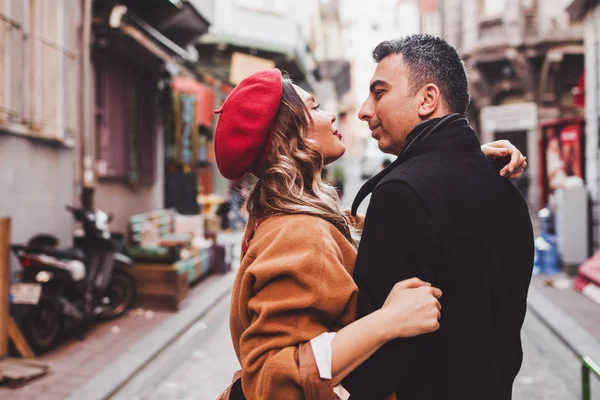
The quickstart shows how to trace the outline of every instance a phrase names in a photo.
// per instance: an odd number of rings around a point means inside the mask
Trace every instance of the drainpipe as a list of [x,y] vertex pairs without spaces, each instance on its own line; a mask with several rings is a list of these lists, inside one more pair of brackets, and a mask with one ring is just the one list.
[[81,204],[85,207],[92,207],[90,192],[93,191],[93,187],[95,182],[94,169],[94,106],[92,103],[92,91],[93,87],[91,61],[91,35],[92,13],[92,0],[83,0],[83,10],[81,50],[81,65],[80,72],[81,76],[80,105],[81,132],[80,139],[80,174]]

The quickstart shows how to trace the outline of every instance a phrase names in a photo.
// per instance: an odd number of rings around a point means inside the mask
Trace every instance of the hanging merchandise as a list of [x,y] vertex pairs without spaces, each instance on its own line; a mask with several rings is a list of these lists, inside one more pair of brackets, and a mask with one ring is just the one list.
[[176,164],[189,167],[197,165],[198,138],[197,127],[195,121],[195,108],[196,100],[195,96],[187,95],[175,95],[175,149],[174,160]]

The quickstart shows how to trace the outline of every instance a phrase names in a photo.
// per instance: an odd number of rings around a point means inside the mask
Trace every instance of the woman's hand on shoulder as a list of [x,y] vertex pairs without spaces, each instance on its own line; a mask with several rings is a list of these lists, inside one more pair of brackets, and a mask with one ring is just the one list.
[[403,337],[410,337],[433,332],[439,329],[439,320],[441,316],[441,306],[439,299],[442,295],[441,290],[432,286],[428,283],[416,278],[413,278],[396,283],[387,298],[380,312],[381,312],[385,321],[386,336],[388,340]]
[[344,209],[343,212],[348,220],[349,225],[360,231],[362,231],[362,230],[364,226],[364,221],[365,217],[361,214],[357,214],[356,216],[353,216],[350,209]]
[[527,166],[527,159],[516,146],[514,146],[509,140],[498,140],[482,145],[481,150],[489,159],[493,160],[498,157],[505,157],[510,156],[510,160],[500,171],[500,175],[504,177],[508,175],[512,178],[519,178]]

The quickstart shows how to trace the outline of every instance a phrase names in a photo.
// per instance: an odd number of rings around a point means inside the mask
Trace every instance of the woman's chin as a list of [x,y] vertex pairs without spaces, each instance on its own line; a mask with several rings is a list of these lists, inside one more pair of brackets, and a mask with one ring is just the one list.
[[345,146],[342,146],[344,147],[337,152],[338,153],[327,155],[324,160],[324,164],[326,165],[330,164],[339,159],[344,155],[346,150]]

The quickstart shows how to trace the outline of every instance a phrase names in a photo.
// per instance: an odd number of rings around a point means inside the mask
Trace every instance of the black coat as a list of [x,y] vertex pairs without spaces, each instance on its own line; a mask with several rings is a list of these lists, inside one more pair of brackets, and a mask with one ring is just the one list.
[[366,183],[355,201],[354,211],[367,194],[372,192],[354,274],[359,290],[358,309],[360,317],[380,308],[395,282],[416,276],[443,290],[441,328],[437,332],[413,338],[399,339],[388,343],[343,381],[353,400],[378,399],[395,391],[399,400],[506,400],[511,398],[513,381],[522,364],[521,330],[526,310],[526,298],[533,265],[533,232],[526,202],[516,187],[507,179],[501,177],[481,151],[478,139],[465,118],[457,114],[419,124],[409,136],[400,157],[389,167]]

